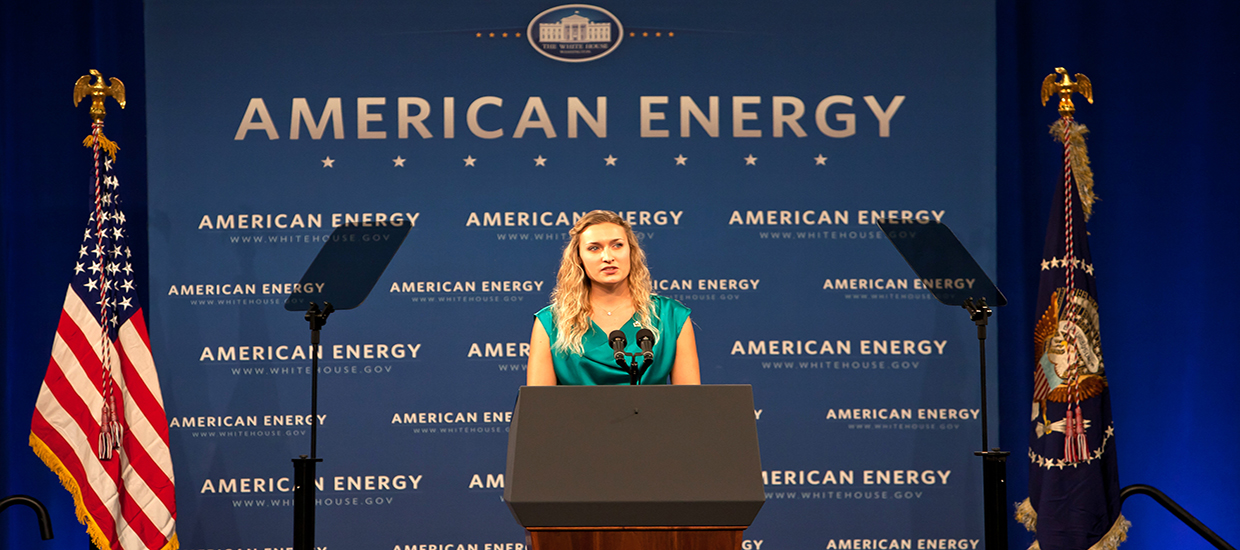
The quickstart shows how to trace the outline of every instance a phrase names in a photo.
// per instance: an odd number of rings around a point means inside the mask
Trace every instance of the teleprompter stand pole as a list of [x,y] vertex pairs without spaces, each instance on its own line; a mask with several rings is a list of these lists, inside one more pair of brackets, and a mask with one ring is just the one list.
[[1007,532],[1006,459],[1011,453],[997,448],[990,449],[988,442],[986,364],[985,344],[988,320],[993,311],[987,305],[984,297],[975,302],[969,297],[962,305],[969,312],[971,320],[977,325],[980,359],[981,405],[982,451],[975,451],[975,455],[983,457],[983,474],[985,537],[985,547],[989,550],[1007,550]]
[[312,384],[311,393],[310,453],[294,459],[294,519],[293,550],[314,550],[315,520],[315,499],[316,463],[323,461],[317,455],[317,383],[320,330],[334,309],[330,302],[325,302],[321,311],[316,303],[311,302],[304,318],[309,322],[311,333]]

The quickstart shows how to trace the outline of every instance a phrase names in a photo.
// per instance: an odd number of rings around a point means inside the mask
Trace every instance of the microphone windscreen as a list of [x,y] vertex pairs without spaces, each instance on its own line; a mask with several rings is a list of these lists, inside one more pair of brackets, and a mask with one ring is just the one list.
[[627,344],[627,336],[620,330],[613,330],[608,336],[609,344],[614,352],[614,358],[617,364],[623,368],[626,354],[623,351]]
[[654,334],[649,328],[641,328],[636,334],[636,339],[639,346],[641,346],[645,349],[653,346],[654,340]]

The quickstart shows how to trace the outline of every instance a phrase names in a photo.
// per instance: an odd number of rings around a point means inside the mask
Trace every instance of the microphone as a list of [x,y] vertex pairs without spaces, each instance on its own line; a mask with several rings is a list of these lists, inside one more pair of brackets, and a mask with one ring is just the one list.
[[649,365],[653,360],[654,355],[652,349],[655,340],[653,332],[647,328],[641,328],[636,334],[637,345],[641,348],[644,361],[644,365]]
[[624,349],[627,344],[627,336],[620,330],[614,330],[608,335],[609,343],[614,352],[614,358],[617,364],[623,368],[627,368],[625,361],[625,354]]

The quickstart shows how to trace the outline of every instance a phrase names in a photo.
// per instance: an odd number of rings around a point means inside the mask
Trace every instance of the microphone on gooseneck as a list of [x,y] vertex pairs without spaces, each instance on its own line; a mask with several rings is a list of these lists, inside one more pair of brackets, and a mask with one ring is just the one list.
[[641,348],[642,352],[644,366],[648,366],[653,360],[654,355],[652,351],[655,339],[652,331],[647,328],[641,328],[636,334],[637,345]]
[[608,335],[609,343],[614,352],[614,359],[621,368],[627,368],[626,360],[624,349],[627,344],[627,336],[620,330],[614,330]]

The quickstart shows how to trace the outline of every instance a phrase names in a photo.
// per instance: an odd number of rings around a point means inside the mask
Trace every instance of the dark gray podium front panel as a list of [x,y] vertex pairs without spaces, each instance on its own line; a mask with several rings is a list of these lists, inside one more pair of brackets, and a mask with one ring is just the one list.
[[765,501],[751,387],[747,385],[717,385],[713,386],[583,386],[521,387],[510,431],[504,497],[518,522],[525,527],[624,526],[749,526]]

